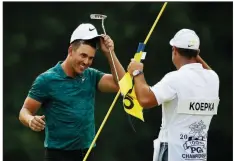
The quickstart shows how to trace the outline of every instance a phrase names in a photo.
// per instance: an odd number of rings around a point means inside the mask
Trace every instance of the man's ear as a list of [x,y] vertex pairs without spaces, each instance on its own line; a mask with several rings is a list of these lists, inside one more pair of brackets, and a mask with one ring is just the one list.
[[197,50],[197,55],[201,54],[200,53],[200,49]]
[[72,46],[71,44],[68,49],[68,54],[71,55],[72,55],[72,49],[73,51]]
[[174,55],[177,55],[178,54],[178,50],[175,46],[174,48]]

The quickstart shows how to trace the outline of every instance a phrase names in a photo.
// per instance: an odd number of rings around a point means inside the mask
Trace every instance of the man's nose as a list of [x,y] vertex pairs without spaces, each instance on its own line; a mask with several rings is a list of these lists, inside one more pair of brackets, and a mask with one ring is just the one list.
[[85,60],[84,58],[84,63],[87,65],[89,61],[89,59],[87,57]]

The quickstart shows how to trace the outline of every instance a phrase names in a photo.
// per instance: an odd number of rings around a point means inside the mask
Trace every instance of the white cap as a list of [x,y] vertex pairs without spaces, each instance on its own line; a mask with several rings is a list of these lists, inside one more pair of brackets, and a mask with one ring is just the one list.
[[92,39],[98,37],[100,37],[100,35],[98,35],[96,28],[91,24],[87,23],[83,23],[81,24],[73,31],[70,41],[71,44],[74,40],[80,39],[83,40],[87,40]]
[[198,36],[197,35],[193,30],[187,29],[182,29],[176,33],[174,37],[170,40],[170,45],[173,46],[180,48],[196,50],[198,50],[200,45],[200,41]]

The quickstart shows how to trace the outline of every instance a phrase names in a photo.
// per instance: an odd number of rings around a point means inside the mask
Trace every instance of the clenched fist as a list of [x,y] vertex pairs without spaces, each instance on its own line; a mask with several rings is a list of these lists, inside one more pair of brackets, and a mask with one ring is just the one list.
[[29,127],[34,131],[40,131],[44,130],[45,126],[45,121],[44,120],[45,116],[43,115],[41,116],[35,116],[30,120],[29,121]]

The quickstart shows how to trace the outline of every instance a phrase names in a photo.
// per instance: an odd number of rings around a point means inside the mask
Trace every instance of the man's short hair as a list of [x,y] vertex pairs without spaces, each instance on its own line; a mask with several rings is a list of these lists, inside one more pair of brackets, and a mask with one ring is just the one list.
[[182,56],[183,56],[189,59],[194,58],[198,55],[199,51],[200,50],[187,49],[181,48],[177,48],[178,53]]
[[94,49],[98,49],[98,46],[99,38],[92,38],[94,39],[84,40],[79,40],[81,39],[76,40],[71,43],[72,47],[73,50],[77,50],[80,46],[81,44],[85,44],[90,46],[94,48]]

